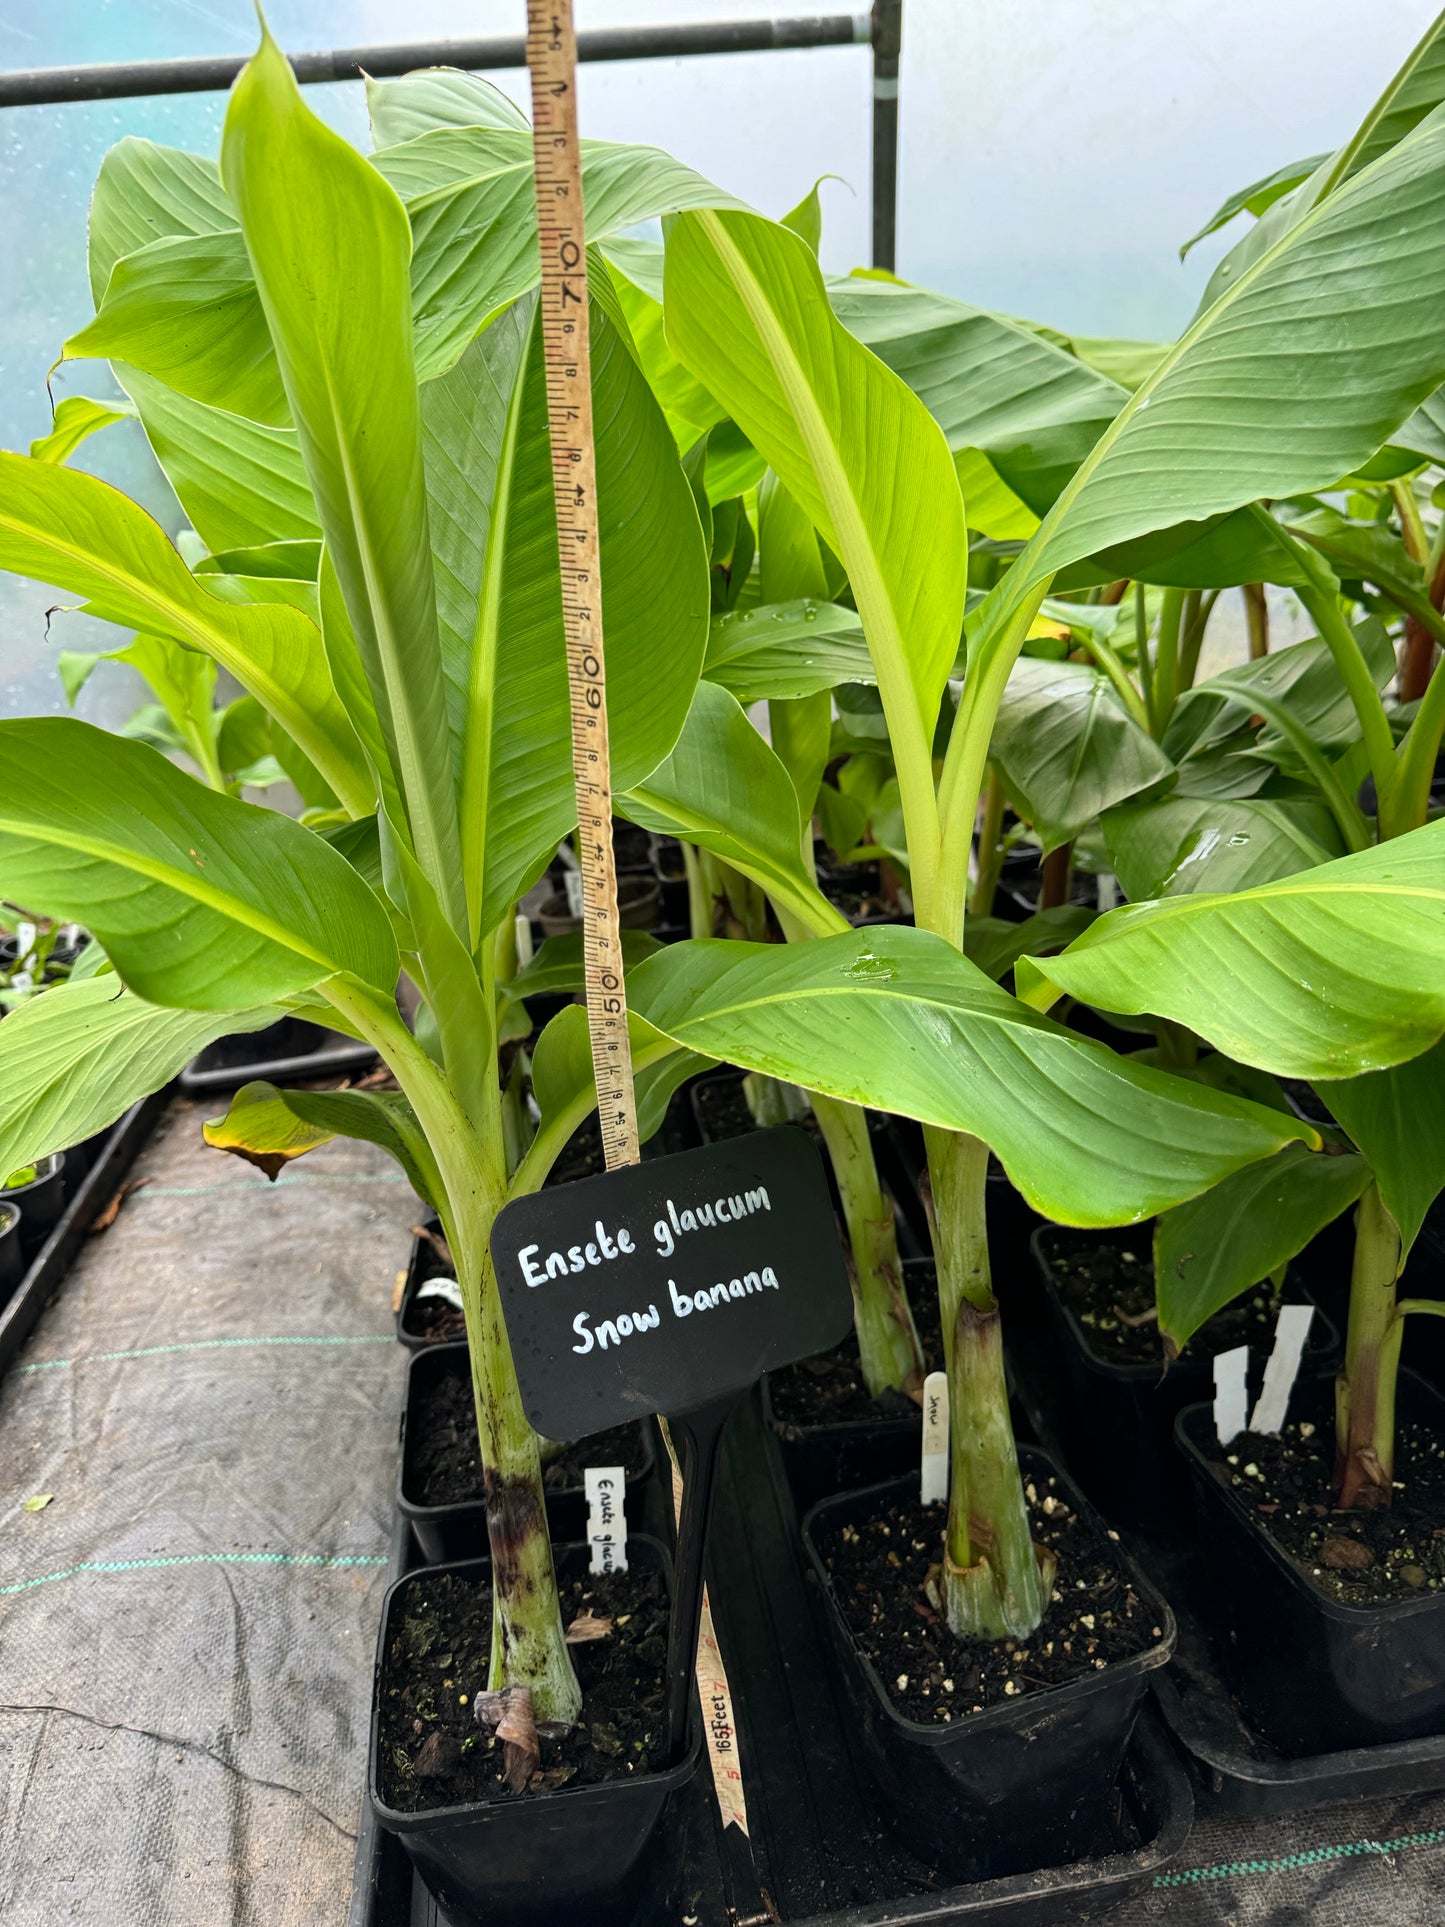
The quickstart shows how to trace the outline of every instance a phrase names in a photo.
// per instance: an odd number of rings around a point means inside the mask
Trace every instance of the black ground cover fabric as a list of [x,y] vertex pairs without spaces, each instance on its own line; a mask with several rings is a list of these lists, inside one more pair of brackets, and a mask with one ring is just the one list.
[[[404,1358],[394,1339],[389,1299],[418,1205],[391,1162],[371,1147],[338,1142],[294,1165],[273,1188],[252,1168],[204,1147],[199,1121],[218,1106],[173,1105],[131,1174],[150,1181],[127,1197],[113,1227],[91,1240],[0,1390],[0,1918],[7,1927],[329,1927],[346,1919],[363,1774],[373,1648],[386,1562]],[[28,1513],[22,1502],[46,1493],[51,1503]]]

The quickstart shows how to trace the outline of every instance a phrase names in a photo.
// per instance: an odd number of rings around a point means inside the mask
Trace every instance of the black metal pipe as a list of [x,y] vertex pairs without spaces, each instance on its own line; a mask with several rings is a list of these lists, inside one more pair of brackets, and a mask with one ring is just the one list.
[[[605,61],[737,53],[869,43],[872,31],[869,14],[836,14],[773,19],[597,29],[580,32],[577,39],[579,61]],[[246,63],[246,56],[227,56],[0,72],[0,108],[226,90]],[[318,83],[397,76],[420,68],[444,65],[468,70],[518,68],[525,64],[524,36],[390,44],[301,53],[289,57],[300,82]],[[880,0],[884,11],[901,0]]]
[[899,110],[899,82],[903,0],[874,0],[870,34],[873,56],[872,115],[872,266],[892,272],[896,270],[896,231]]

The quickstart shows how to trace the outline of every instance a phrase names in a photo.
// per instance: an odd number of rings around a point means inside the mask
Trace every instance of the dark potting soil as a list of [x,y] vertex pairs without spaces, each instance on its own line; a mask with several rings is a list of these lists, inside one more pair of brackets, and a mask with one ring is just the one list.
[[[891,1391],[876,1399],[869,1396],[862,1378],[857,1336],[851,1330],[845,1339],[830,1351],[769,1374],[769,1393],[774,1417],[780,1424],[797,1427],[916,1416],[921,1408],[905,1394]],[[942,1367],[941,1327],[935,1275],[932,1264],[910,1266],[905,1282],[928,1371]]]
[[1055,1493],[1051,1477],[1027,1483],[1034,1540],[1054,1551],[1058,1561],[1052,1601],[1037,1631],[1027,1639],[972,1643],[956,1639],[923,1590],[930,1570],[941,1558],[944,1508],[892,1502],[861,1526],[847,1525],[818,1544],[834,1579],[839,1604],[859,1646],[873,1664],[897,1712],[916,1722],[943,1724],[1041,1689],[1065,1685],[1151,1648],[1162,1635],[1162,1627],[1131,1588],[1120,1564],[1112,1530],[1104,1538]]
[[[1155,1278],[1149,1227],[1141,1225],[1137,1238],[1128,1244],[1105,1242],[1072,1248],[1050,1247],[1048,1254],[1060,1295],[1083,1329],[1090,1350],[1103,1361],[1117,1364],[1165,1366],[1155,1313]],[[1238,1298],[1209,1319],[1190,1342],[1193,1353],[1202,1357],[1249,1342],[1271,1342],[1279,1304],[1273,1288],[1265,1282]]]
[[1420,1423],[1402,1423],[1397,1431],[1394,1487],[1389,1507],[1342,1511],[1333,1507],[1333,1426],[1315,1426],[1306,1421],[1287,1424],[1278,1437],[1247,1434],[1211,1451],[1215,1472],[1257,1516],[1262,1527],[1326,1595],[1348,1605],[1364,1606],[1411,1599],[1445,1586],[1445,1437]]
[[655,1754],[660,1765],[668,1742],[664,1678],[668,1624],[667,1590],[660,1572],[634,1572],[561,1581],[562,1619],[569,1629],[585,1616],[611,1622],[607,1635],[570,1646],[584,1698],[580,1722],[562,1739],[540,1739],[540,1767],[522,1794],[514,1795],[504,1782],[504,1744],[476,1725],[472,1702],[486,1687],[493,1638],[490,1583],[447,1572],[408,1588],[385,1653],[380,1683],[378,1770],[381,1798],[394,1809],[411,1812],[463,1803],[505,1800],[565,1786],[609,1782],[651,1770]]
[[[449,1372],[437,1375],[414,1399],[408,1419],[407,1454],[407,1489],[414,1502],[427,1506],[478,1501],[484,1496],[473,1395],[469,1377]],[[629,1477],[643,1470],[647,1462],[644,1429],[632,1422],[571,1444],[544,1466],[544,1485],[554,1492],[582,1486],[584,1469],[593,1465],[623,1465]]]

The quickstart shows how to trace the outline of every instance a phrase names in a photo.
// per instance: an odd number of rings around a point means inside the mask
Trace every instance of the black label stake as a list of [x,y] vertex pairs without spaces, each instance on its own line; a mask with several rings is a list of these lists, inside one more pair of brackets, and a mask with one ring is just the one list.
[[679,1759],[686,1748],[690,1694],[696,1665],[701,1623],[707,1529],[714,1495],[717,1464],[723,1432],[745,1393],[733,1391],[691,1412],[675,1415],[669,1422],[670,1431],[681,1441],[683,1500],[678,1526],[673,1610],[668,1651],[669,1760]]

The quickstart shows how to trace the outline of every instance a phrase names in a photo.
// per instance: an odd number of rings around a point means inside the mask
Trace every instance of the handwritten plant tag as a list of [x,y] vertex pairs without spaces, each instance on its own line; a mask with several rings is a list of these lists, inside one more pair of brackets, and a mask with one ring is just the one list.
[[943,1503],[948,1497],[949,1473],[949,1417],[948,1382],[945,1372],[935,1371],[924,1378],[920,1500],[924,1504]]
[[620,1466],[584,1468],[584,1488],[588,1511],[587,1533],[591,1551],[590,1571],[596,1575],[628,1570],[625,1501],[626,1471]]
[[841,1340],[852,1321],[851,1297],[821,1154],[803,1130],[785,1126],[592,1177],[513,1201],[495,1220],[490,1246],[525,1410],[537,1430],[554,1439],[576,1439],[650,1413],[679,1415],[754,1383],[764,1372],[826,1350]]

